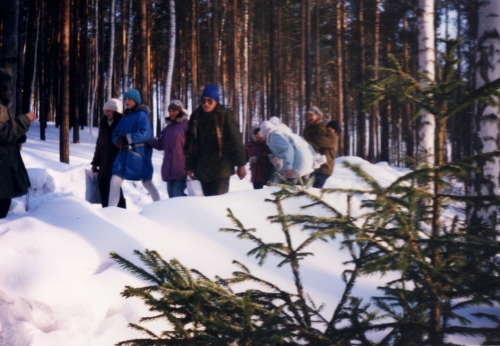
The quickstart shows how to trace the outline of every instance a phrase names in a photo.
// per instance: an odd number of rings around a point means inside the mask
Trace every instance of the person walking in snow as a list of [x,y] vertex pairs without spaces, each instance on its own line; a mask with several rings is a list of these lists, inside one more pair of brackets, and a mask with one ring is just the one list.
[[[101,197],[101,203],[103,208],[109,206],[108,202],[110,189],[110,183],[112,175],[112,168],[116,157],[119,151],[118,147],[112,142],[112,135],[114,130],[122,117],[122,104],[120,99],[112,98],[105,103],[103,108],[105,113],[100,122],[99,133],[96,141],[96,145],[93,159],[91,163],[92,167],[92,171],[98,173],[98,184]],[[120,186],[118,207],[126,208],[126,203]]]
[[25,135],[35,117],[35,113],[31,112],[14,118],[7,109],[11,101],[11,91],[10,89],[11,77],[5,69],[0,68],[0,218],[5,218],[10,208],[12,198],[18,197],[27,193],[30,186],[30,181],[20,153],[20,146],[26,139]]
[[220,105],[218,87],[212,84],[206,84],[201,96],[201,104],[192,114],[189,120],[186,141],[186,170],[191,179],[200,181],[205,196],[221,195],[228,192],[230,176],[235,173],[234,167],[237,166],[236,173],[241,180],[246,176],[245,166],[246,162],[245,151],[234,113],[231,109]]
[[310,173],[313,172],[313,150],[303,138],[293,133],[289,127],[282,123],[276,125],[269,121],[264,121],[260,126],[262,136],[266,137],[266,142],[273,155],[272,162],[278,171],[291,183],[296,184],[301,176],[304,183],[308,181]]
[[334,160],[337,152],[338,140],[336,134],[329,134],[325,125],[324,124],[324,118],[322,112],[317,107],[313,106],[307,110],[306,115],[307,124],[303,132],[303,136],[319,155],[324,155],[324,160],[320,167],[316,169],[312,175],[314,179],[313,187],[318,188],[322,188],[328,178],[332,174],[334,166]]
[[168,107],[169,117],[165,118],[166,126],[158,138],[153,137],[147,143],[155,149],[164,151],[163,161],[161,170],[162,180],[167,183],[167,192],[170,198],[182,196],[187,196],[184,192],[187,186],[186,182],[187,174],[185,170],[185,157],[184,150],[185,140],[188,123],[188,113],[180,100],[172,100]]
[[124,179],[129,180],[140,180],[154,201],[161,200],[158,191],[152,182],[153,171],[152,158],[152,148],[145,143],[152,137],[152,132],[148,117],[149,110],[147,106],[141,104],[141,100],[139,92],[134,89],[130,89],[124,95],[124,100],[125,108],[124,115],[113,131],[112,139],[119,150],[114,162],[112,170],[112,176],[110,184],[109,206],[118,206],[120,195],[120,188]]
[[262,189],[265,184],[270,180],[272,172],[273,166],[269,158],[270,150],[260,132],[260,127],[252,128],[251,139],[245,145],[247,160],[250,164],[251,175],[251,179],[254,189]]

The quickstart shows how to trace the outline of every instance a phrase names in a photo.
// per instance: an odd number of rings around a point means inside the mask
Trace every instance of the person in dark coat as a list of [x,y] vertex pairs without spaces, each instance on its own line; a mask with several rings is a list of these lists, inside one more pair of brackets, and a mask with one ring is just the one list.
[[260,127],[257,127],[251,130],[251,140],[245,144],[245,148],[247,160],[250,164],[251,175],[251,179],[254,189],[262,189],[265,184],[270,180],[272,172],[273,166],[269,158],[270,150],[265,141],[264,137],[260,133]]
[[221,195],[228,192],[230,176],[235,173],[234,167],[237,166],[236,173],[241,180],[246,176],[246,155],[234,113],[232,110],[220,104],[217,85],[207,84],[204,89],[201,96],[201,104],[192,114],[188,123],[188,130],[186,138],[186,170],[191,179],[200,181],[205,196]]
[[325,156],[326,162],[322,164],[319,168],[314,171],[313,176],[315,180],[313,186],[316,188],[322,188],[327,179],[331,176],[334,166],[334,160],[336,156],[338,142],[338,138],[336,134],[329,134],[326,127],[323,123],[323,113],[316,107],[314,106],[309,108],[306,114],[307,125],[304,130],[303,135],[306,140],[314,149],[318,153]]
[[113,131],[112,140],[114,144],[118,147],[119,151],[114,161],[110,185],[109,206],[118,206],[120,187],[124,179],[131,180],[140,180],[154,201],[160,200],[160,196],[157,189],[152,182],[153,171],[152,158],[152,148],[145,143],[152,137],[152,130],[150,125],[148,116],[149,110],[147,106],[141,104],[141,100],[139,92],[133,88],[124,93],[124,102],[126,109],[122,118]]
[[165,118],[166,126],[158,138],[153,137],[147,143],[155,149],[164,151],[163,161],[161,170],[162,180],[167,183],[167,192],[170,198],[182,196],[187,196],[184,192],[187,186],[186,182],[187,174],[185,170],[185,156],[184,152],[185,138],[188,125],[188,113],[180,100],[172,100],[168,107],[169,117]]
[[[122,102],[114,97],[105,103],[103,108],[105,114],[101,120],[94,156],[91,163],[93,172],[98,172],[98,179],[99,189],[101,196],[101,203],[103,208],[108,206],[108,202],[110,189],[110,182],[112,175],[112,167],[119,150],[112,141],[112,134],[122,117]],[[120,187],[120,197],[118,207],[126,208],[126,202],[124,198],[122,189]]]
[[5,69],[0,68],[0,218],[5,218],[10,208],[12,198],[18,197],[27,193],[30,186],[29,178],[20,153],[20,144],[26,140],[25,135],[29,128],[31,123],[35,118],[35,113],[31,112],[14,118],[10,113],[8,107],[11,101],[11,92],[10,87],[11,77]]

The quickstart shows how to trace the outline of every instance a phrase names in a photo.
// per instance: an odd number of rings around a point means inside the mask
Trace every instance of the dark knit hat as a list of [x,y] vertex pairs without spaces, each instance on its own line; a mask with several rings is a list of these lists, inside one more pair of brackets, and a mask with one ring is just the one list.
[[133,100],[137,105],[141,104],[141,99],[140,95],[138,91],[134,89],[131,89],[126,92],[125,92],[123,97],[125,101],[126,98]]
[[326,124],[326,127],[329,127],[333,129],[337,133],[341,132],[340,131],[338,124],[338,122],[334,120],[331,121]]
[[206,97],[210,98],[214,100],[218,103],[220,102],[219,99],[219,91],[217,86],[212,84],[207,84],[204,88],[201,97]]

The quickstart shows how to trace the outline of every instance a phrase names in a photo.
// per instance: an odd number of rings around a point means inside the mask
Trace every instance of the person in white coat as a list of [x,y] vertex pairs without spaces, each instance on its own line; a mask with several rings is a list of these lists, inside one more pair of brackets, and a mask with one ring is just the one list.
[[273,155],[273,163],[279,172],[289,181],[294,184],[298,183],[298,178],[302,177],[303,181],[307,182],[311,173],[313,172],[313,150],[307,142],[301,137],[293,133],[289,127],[282,123],[276,124],[270,121],[264,121],[261,125],[261,135],[266,138],[266,141]]

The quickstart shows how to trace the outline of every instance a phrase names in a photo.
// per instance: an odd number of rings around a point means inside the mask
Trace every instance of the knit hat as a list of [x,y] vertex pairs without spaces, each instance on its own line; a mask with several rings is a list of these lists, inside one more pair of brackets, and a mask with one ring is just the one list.
[[124,93],[124,94],[123,98],[125,99],[127,98],[133,100],[137,105],[141,104],[141,99],[140,95],[138,91],[134,89],[131,89]]
[[281,123],[281,121],[278,117],[274,116],[269,119],[269,120],[273,125],[277,125]]
[[174,99],[173,101],[172,99],[168,107],[168,110],[173,109],[177,110],[181,113],[188,114],[188,111],[184,108],[183,104],[180,100]]
[[319,109],[318,107],[314,106],[312,106],[307,110],[306,115],[310,113],[316,114],[319,118],[319,120],[323,120],[323,114]]
[[123,113],[122,108],[122,103],[119,99],[113,98],[109,99],[104,105],[103,109],[104,111],[109,110],[120,113],[120,114]]
[[214,100],[218,103],[220,102],[219,99],[219,91],[217,86],[212,84],[206,84],[204,88],[201,97],[206,97],[210,98]]
[[270,121],[264,121],[260,126],[260,132],[263,137],[267,137],[267,136],[270,131],[275,125]]

